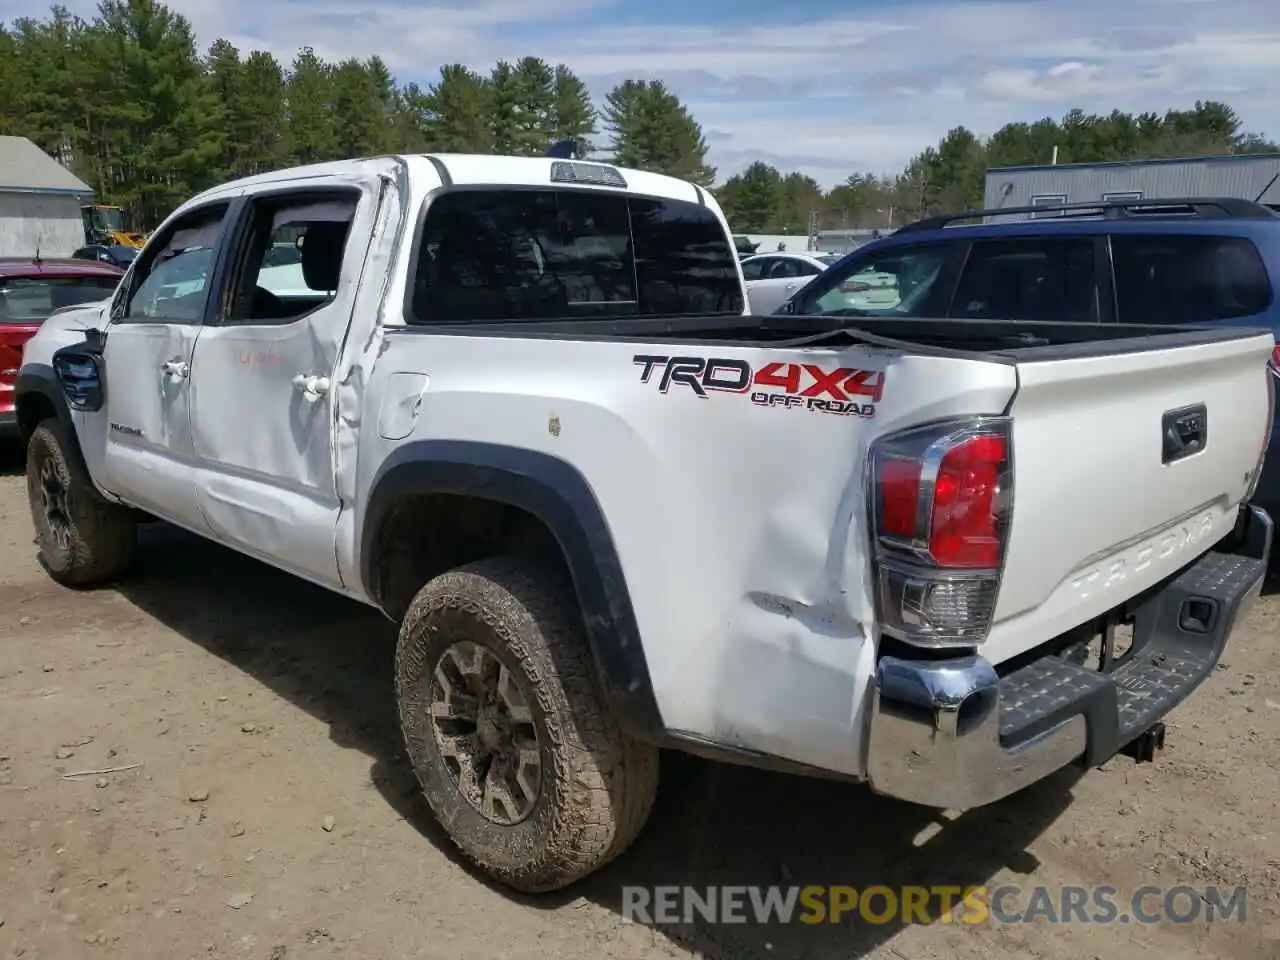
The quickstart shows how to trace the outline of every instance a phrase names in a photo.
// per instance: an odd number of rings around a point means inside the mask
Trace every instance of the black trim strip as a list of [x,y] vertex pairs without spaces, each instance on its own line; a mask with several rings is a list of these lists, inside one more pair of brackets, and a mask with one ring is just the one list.
[[588,482],[572,465],[548,454],[480,442],[431,440],[405,444],[394,451],[381,466],[373,482],[361,532],[360,573],[367,595],[379,600],[376,564],[384,524],[398,502],[411,495],[437,493],[478,497],[522,509],[541,520],[553,534],[565,555],[583,614],[587,635],[610,706],[617,719],[630,734],[653,742],[661,738],[663,729],[623,569],[606,519]]
[[443,187],[447,189],[453,187],[453,180],[445,164],[440,159],[435,156],[428,155],[427,158],[432,165],[440,179]]

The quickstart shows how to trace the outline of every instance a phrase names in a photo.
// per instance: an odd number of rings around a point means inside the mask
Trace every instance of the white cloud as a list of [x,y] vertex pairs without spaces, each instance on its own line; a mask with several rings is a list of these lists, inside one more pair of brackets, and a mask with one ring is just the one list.
[[[601,91],[627,76],[660,76],[671,82],[712,137],[712,161],[729,173],[757,157],[808,171],[827,185],[855,170],[892,171],[958,123],[987,135],[1006,122],[1060,115],[1070,108],[1162,111],[1206,98],[1225,99],[1239,112],[1247,127],[1280,137],[1280,102],[1270,94],[1280,67],[1280,4],[1275,0],[896,0],[872,5],[853,0],[837,15],[800,22],[805,6],[778,6],[781,23],[765,23],[757,6],[748,15],[726,0],[688,7],[686,22],[644,23],[646,6],[609,0],[230,0],[221,5],[177,0],[171,5],[191,19],[204,44],[221,35],[243,47],[267,49],[287,62],[303,43],[329,58],[380,54],[401,80],[430,81],[441,63],[461,61],[485,70],[497,59],[531,54],[568,64]],[[15,16],[17,0],[0,0],[0,16]],[[75,0],[71,9],[89,15],[92,0]]]

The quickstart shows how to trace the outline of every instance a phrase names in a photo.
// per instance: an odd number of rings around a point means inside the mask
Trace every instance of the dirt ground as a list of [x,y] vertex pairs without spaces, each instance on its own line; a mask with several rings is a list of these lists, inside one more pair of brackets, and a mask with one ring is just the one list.
[[[1082,777],[1060,777],[1005,802],[951,819],[869,795],[864,789],[665,757],[659,805],[635,849],[608,869],[563,894],[535,900],[516,897],[485,883],[457,860],[421,803],[398,742],[391,686],[392,628],[374,613],[241,557],[158,525],[149,529],[138,574],[120,588],[78,594],[55,586],[35,564],[19,457],[0,449],[0,958],[27,960],[241,958],[452,958],[777,958],[923,960],[1280,958],[1280,676],[1277,671],[1280,597],[1265,598],[1236,635],[1217,674],[1171,717],[1167,749],[1156,764],[1137,766],[1124,757]],[[1087,925],[687,924],[656,929],[622,919],[622,885],[825,884],[1111,885],[1125,892],[1145,884],[1247,887],[1246,922]]]

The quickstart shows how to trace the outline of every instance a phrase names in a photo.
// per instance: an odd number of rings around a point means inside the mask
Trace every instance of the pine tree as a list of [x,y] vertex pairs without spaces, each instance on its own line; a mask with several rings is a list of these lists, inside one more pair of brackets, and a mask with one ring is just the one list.
[[492,151],[497,154],[510,155],[519,153],[520,147],[521,102],[522,92],[516,76],[515,68],[508,61],[499,61],[492,70],[488,82],[488,125]]
[[422,99],[421,108],[432,149],[444,152],[469,152],[486,153],[494,150],[492,91],[489,82],[459,63],[442,67],[440,81],[434,85]]
[[607,95],[604,117],[611,136],[610,145],[616,163],[687,179],[709,187],[715,179],[715,169],[706,163],[707,145],[700,126],[677,97],[659,80],[627,80]]
[[569,68],[562,64],[555,67],[553,83],[553,99],[551,112],[550,137],[553,142],[568,138],[584,140],[597,134],[597,114],[586,86]]
[[288,111],[288,128],[294,163],[311,164],[335,159],[340,153],[338,135],[331,106],[333,99],[333,72],[331,67],[321,61],[311,47],[304,47],[295,58],[286,88]]
[[543,155],[550,145],[554,124],[554,72],[546,62],[536,57],[524,57],[515,64],[513,79],[515,93],[514,152],[520,155]]

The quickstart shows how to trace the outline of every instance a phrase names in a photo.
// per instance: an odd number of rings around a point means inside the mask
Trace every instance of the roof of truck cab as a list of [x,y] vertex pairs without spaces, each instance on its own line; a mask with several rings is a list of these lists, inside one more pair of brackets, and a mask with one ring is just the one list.
[[554,183],[551,179],[552,165],[558,163],[577,163],[607,167],[617,171],[626,181],[629,192],[705,203],[706,193],[687,181],[660,174],[623,167],[601,161],[583,160],[568,161],[545,157],[515,157],[495,155],[453,154],[442,153],[407,158],[412,170],[435,161],[441,165],[455,186],[506,185],[537,187],[569,186],[612,191],[620,188],[579,183],[570,184]]
[[[567,162],[604,165],[618,171],[627,182],[626,192],[684,200],[700,204],[716,203],[709,192],[677,178],[590,160],[567,161],[546,157],[521,157],[497,155],[439,153],[435,154],[393,155],[335,161],[282,169],[227,182],[192,198],[182,207],[219,198],[231,199],[242,191],[303,179],[349,176],[386,170],[388,161],[403,166],[412,178],[440,179],[442,169],[453,186],[509,185],[523,187],[552,187],[551,164]],[[615,191],[620,188],[575,182],[574,188]]]

